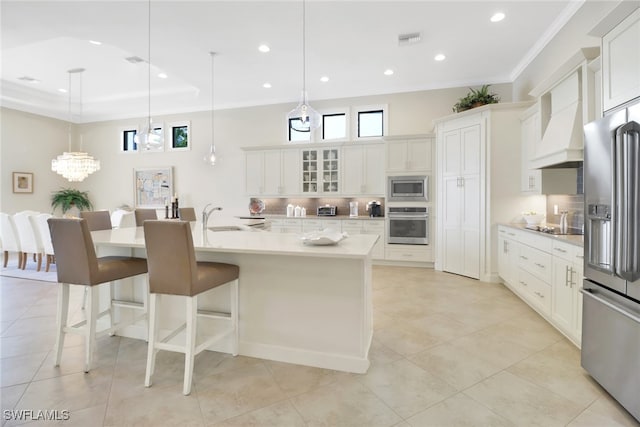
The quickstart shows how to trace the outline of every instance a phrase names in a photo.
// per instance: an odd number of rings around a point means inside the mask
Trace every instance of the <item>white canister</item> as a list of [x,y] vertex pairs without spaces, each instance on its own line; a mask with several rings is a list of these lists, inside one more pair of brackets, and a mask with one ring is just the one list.
[[288,204],[290,205],[287,205],[287,217],[291,217],[294,216],[294,206],[292,204]]
[[296,206],[294,210],[294,216],[296,217],[300,217],[301,215],[301,208],[300,206]]
[[301,215],[302,217],[306,217],[306,208],[302,207],[301,210]]

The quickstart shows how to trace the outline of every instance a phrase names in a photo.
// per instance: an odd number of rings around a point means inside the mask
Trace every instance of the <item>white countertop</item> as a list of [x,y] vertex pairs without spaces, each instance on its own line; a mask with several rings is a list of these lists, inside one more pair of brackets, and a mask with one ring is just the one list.
[[[309,256],[335,258],[365,258],[369,255],[379,236],[363,234],[351,235],[341,241],[336,245],[326,246],[315,246],[305,245],[301,239],[301,234],[293,233],[274,233],[261,230],[254,230],[246,225],[250,220],[219,218],[212,218],[206,233],[202,232],[202,222],[191,222],[194,245],[196,251],[235,253],[246,253],[272,255]],[[130,227],[110,230],[95,231],[91,233],[95,245],[102,246],[139,248],[145,247],[143,227]],[[244,226],[242,231],[211,231],[212,227],[235,226]]]
[[502,223],[498,225],[509,227],[518,230],[523,231],[534,234],[540,236],[561,241],[581,247],[584,247],[584,235],[557,235],[545,233],[525,228],[526,224],[522,223]]
[[313,215],[299,216],[301,217],[273,214],[267,214],[263,216],[267,219],[282,219],[321,220],[384,220],[386,217],[378,217],[362,216],[352,217],[348,215],[323,216]]

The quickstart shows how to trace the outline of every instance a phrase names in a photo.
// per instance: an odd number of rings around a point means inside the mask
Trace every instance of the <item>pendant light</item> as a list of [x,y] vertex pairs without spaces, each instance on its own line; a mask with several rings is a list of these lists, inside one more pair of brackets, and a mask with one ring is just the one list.
[[306,90],[306,7],[305,0],[302,0],[302,78],[303,86],[300,101],[297,107],[288,113],[287,117],[288,117],[291,128],[300,132],[308,132],[319,127],[320,125],[320,114],[309,105]]
[[163,145],[163,140],[162,136],[154,132],[151,114],[151,0],[148,0],[148,53],[147,59],[148,69],[148,120],[146,126],[143,128],[141,133],[137,133],[133,140],[138,144],[142,146],[146,149],[155,149]]
[[73,122],[71,93],[72,95],[72,75],[76,74],[80,74],[79,97],[80,110],[79,115],[81,114],[82,104],[82,78],[81,73],[86,70],[82,68],[68,70],[69,79],[68,88],[69,97],[68,104],[69,119],[68,132],[68,142],[69,152],[64,152],[51,162],[51,169],[65,178],[70,182],[81,182],[90,174],[100,169],[100,162],[96,160],[86,152],[82,152],[82,146],[79,152],[71,152],[72,134],[72,122]]
[[214,144],[215,140],[214,135],[214,58],[216,54],[215,52],[210,52],[211,62],[211,142],[208,154],[204,156],[204,160],[208,165],[214,166],[216,162],[215,146]]

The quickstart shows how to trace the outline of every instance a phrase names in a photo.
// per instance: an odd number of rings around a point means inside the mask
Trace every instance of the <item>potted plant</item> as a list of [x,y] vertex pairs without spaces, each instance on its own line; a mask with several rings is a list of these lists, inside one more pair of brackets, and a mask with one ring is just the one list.
[[489,89],[490,85],[484,85],[479,89],[469,88],[470,92],[464,97],[459,99],[459,100],[453,107],[453,112],[461,112],[473,108],[488,104],[498,103],[500,99],[498,95],[494,93],[489,93]]
[[63,188],[53,193],[51,200],[51,205],[54,210],[59,206],[64,214],[71,209],[75,208],[79,211],[85,209],[92,210],[92,204],[88,197],[88,193],[80,191],[76,189],[68,188]]

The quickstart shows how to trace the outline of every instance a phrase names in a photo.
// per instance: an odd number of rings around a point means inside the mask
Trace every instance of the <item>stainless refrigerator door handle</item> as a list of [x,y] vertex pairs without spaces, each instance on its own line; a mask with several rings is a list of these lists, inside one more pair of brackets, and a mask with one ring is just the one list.
[[640,325],[640,317],[626,311],[622,309],[618,306],[610,302],[603,298],[597,296],[593,293],[588,290],[583,289],[585,288],[580,288],[580,292],[585,296],[587,296],[601,303],[609,308],[630,319],[634,321]]
[[[636,162],[640,154],[640,125],[633,120],[617,128],[615,142],[615,195],[616,199],[615,234],[615,274],[629,281],[637,281],[640,277],[640,264],[639,260],[640,254],[640,228],[637,224],[637,219],[640,215],[640,210],[635,195],[639,182]],[[625,143],[625,138],[635,138],[635,143]]]

